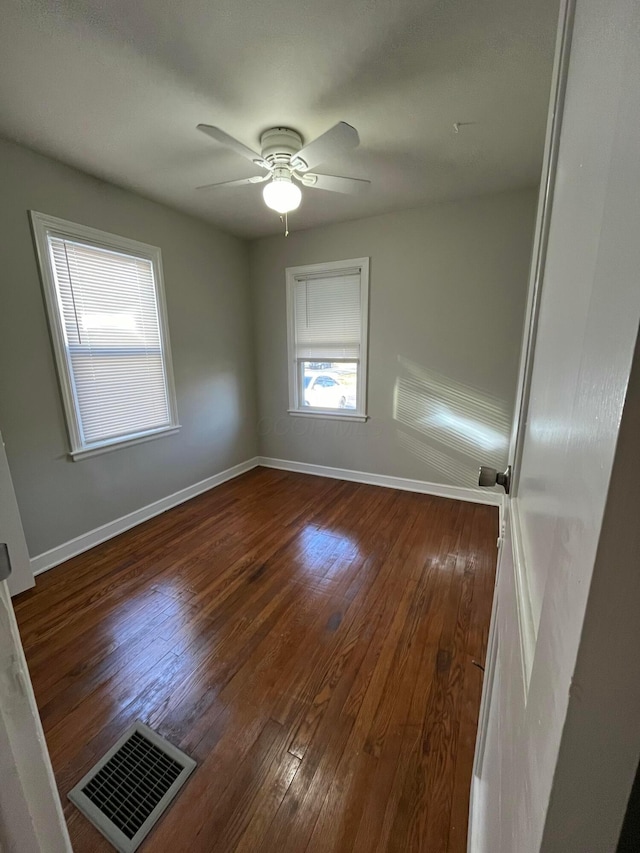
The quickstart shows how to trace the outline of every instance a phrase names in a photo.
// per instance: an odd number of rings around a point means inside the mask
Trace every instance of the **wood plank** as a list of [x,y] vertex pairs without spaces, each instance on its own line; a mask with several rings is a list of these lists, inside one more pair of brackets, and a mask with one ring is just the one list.
[[109,846],[66,798],[66,793],[134,719],[141,719],[197,758],[200,764],[178,799],[142,847],[143,852],[223,853],[386,853],[393,850],[462,853],[466,848],[466,819],[482,674],[473,661],[484,661],[495,571],[496,509],[417,494],[266,469],[256,469],[143,524],[39,577],[36,588],[17,598],[16,610],[75,852],[107,853]]

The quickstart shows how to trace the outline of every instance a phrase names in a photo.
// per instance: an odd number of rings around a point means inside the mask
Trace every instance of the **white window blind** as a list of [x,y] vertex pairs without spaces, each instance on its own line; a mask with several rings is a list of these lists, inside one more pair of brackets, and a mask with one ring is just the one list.
[[362,318],[360,272],[356,274],[296,279],[295,284],[294,308],[295,312],[295,351],[297,359],[318,360],[332,360],[339,359],[358,360],[360,356]]
[[43,282],[52,285],[48,306],[55,309],[55,317],[49,317],[57,331],[59,368],[66,388],[73,454],[146,436],[176,427],[175,408],[157,278],[159,268],[153,257],[136,254],[127,247],[123,252],[46,228],[37,237],[46,242],[47,262]]

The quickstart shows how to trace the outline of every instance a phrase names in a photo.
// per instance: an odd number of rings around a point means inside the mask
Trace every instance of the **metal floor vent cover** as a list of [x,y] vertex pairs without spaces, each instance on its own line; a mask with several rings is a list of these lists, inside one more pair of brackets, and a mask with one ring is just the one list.
[[68,794],[69,798],[101,833],[122,853],[133,853],[138,847],[169,805],[196,766],[196,762],[141,722],[136,722]]

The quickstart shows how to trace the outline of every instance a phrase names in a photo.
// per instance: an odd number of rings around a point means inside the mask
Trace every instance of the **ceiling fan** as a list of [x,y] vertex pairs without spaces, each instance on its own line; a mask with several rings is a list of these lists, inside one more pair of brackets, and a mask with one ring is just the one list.
[[357,130],[345,122],[339,122],[314,140],[303,146],[302,136],[296,131],[289,128],[275,127],[267,130],[260,136],[261,153],[256,152],[219,128],[201,123],[196,128],[241,155],[267,172],[265,174],[198,187],[199,190],[256,184],[267,182],[263,189],[263,197],[267,206],[283,215],[298,208],[303,194],[297,182],[306,187],[350,194],[355,194],[367,189],[371,182],[367,180],[311,173],[309,169],[360,145]]

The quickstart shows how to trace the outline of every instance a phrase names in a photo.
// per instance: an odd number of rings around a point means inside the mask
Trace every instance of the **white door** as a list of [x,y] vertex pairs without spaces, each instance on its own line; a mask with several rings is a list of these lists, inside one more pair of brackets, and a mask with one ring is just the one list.
[[[640,130],[640,7],[636,0],[568,0],[562,4],[554,90],[534,252],[527,343],[522,371],[521,403],[512,444],[513,484],[507,500],[472,787],[469,853],[536,853],[553,849],[547,820],[570,698],[585,687],[574,682],[576,664],[640,320],[639,160]],[[564,840],[565,853],[615,850],[615,830],[605,812],[621,805],[603,800],[586,845]],[[579,822],[589,824],[583,808]],[[593,744],[583,743],[587,756]]]
[[[65,823],[13,610],[7,580],[0,581],[0,852],[11,853],[61,853],[72,850]],[[0,577],[5,577],[9,567],[20,570],[28,564],[28,556],[8,468],[0,439]],[[34,584],[30,573],[21,571],[14,590]]]

